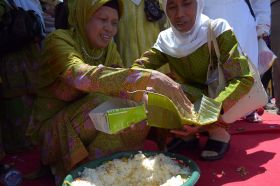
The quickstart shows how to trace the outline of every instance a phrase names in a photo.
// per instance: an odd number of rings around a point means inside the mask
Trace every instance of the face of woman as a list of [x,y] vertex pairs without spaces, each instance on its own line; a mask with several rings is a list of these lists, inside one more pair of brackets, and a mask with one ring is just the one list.
[[166,13],[171,23],[178,31],[182,32],[186,32],[190,30],[191,30],[195,23],[197,8],[197,4],[196,0],[168,0],[167,2],[166,9]]
[[88,22],[86,26],[86,34],[89,41],[90,41],[91,47],[96,48],[103,48],[107,47],[110,42],[117,32],[119,18],[117,10],[110,7],[105,6],[101,6],[97,11],[96,10]]

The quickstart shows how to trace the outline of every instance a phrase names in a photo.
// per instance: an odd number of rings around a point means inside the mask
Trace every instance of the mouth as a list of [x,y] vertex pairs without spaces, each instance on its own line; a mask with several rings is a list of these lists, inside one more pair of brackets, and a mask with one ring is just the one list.
[[181,21],[177,21],[174,26],[175,26],[177,30],[181,31],[185,31],[183,32],[188,31],[189,27],[189,22],[188,21],[184,21],[180,20]]
[[180,21],[176,22],[176,27],[181,28],[183,28],[187,26],[188,25],[186,21]]
[[102,40],[107,41],[105,42],[111,41],[113,37],[111,36],[113,35],[107,34],[102,34],[101,36]]

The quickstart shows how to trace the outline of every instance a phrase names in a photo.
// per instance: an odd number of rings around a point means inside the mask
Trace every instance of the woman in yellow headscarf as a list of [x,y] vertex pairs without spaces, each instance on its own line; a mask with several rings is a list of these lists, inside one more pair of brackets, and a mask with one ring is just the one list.
[[59,184],[65,174],[86,158],[93,159],[118,151],[131,150],[140,149],[147,135],[149,129],[144,123],[128,129],[124,132],[119,134],[111,135],[96,131],[93,124],[88,115],[91,110],[111,96],[123,97],[137,101],[141,101],[144,93],[129,94],[127,91],[144,90],[148,87],[152,87],[158,92],[170,97],[174,102],[181,105],[186,111],[190,112],[190,101],[185,97],[181,88],[173,81],[166,76],[155,71],[147,71],[134,69],[114,68],[111,67],[122,66],[122,62],[117,52],[116,47],[112,40],[117,31],[118,22],[119,18],[122,13],[122,2],[118,0],[76,0],[69,3],[69,22],[72,28],[68,30],[58,30],[52,33],[46,38],[40,68],[38,82],[38,96],[33,109],[33,119],[28,128],[28,135],[42,147],[42,160],[43,164],[51,166],[52,173],[56,176],[57,185]]

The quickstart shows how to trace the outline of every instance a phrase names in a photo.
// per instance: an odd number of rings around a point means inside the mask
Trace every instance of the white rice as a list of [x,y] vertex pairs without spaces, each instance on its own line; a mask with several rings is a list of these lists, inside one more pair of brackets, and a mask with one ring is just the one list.
[[161,154],[154,156],[146,157],[141,151],[132,158],[117,159],[107,162],[100,166],[94,169],[89,168],[85,168],[80,174],[80,178],[72,182],[72,186],[112,186],[110,185],[119,186],[179,186],[183,184],[188,178],[190,174],[190,169],[187,167],[181,167],[177,162],[173,160],[169,157]]

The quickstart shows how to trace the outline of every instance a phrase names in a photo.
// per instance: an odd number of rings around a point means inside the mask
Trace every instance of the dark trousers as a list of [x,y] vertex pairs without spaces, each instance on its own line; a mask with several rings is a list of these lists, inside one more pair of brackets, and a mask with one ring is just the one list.
[[271,35],[271,44],[272,50],[278,58],[278,60],[273,64],[272,69],[272,75],[274,92],[274,96],[276,99],[276,105],[279,109],[280,107],[280,59],[279,61],[280,53],[280,24],[279,20],[280,14],[280,0],[276,1],[277,2],[272,3],[271,10]]

